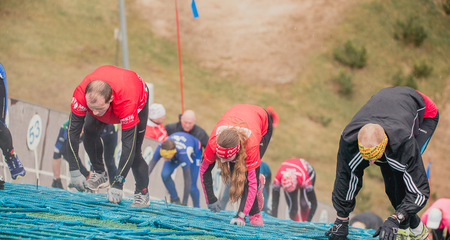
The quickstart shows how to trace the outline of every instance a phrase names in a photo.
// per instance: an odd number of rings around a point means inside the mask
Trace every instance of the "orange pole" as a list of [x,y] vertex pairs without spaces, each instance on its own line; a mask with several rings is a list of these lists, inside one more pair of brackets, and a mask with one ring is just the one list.
[[182,113],[184,113],[184,103],[183,90],[182,71],[181,51],[180,42],[179,24],[178,15],[177,4],[177,0],[175,0],[176,21],[177,29],[178,48],[179,63],[180,81],[181,100]]

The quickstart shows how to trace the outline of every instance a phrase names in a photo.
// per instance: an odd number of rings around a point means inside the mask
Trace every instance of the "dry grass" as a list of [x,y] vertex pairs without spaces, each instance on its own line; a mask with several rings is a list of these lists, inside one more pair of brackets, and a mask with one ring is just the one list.
[[[189,49],[183,49],[184,107],[196,111],[199,125],[210,132],[222,114],[234,104],[245,103],[263,106],[272,105],[280,116],[280,125],[276,128],[265,159],[274,172],[281,162],[290,157],[302,157],[311,162],[317,171],[317,188],[319,200],[330,203],[334,179],[336,155],[341,131],[360,107],[378,90],[391,85],[391,78],[399,69],[406,73],[411,71],[415,59],[430,59],[434,70],[428,80],[419,80],[419,90],[432,97],[441,107],[447,103],[447,95],[443,92],[450,76],[447,57],[450,47],[449,18],[439,12],[438,5],[431,1],[382,0],[362,2],[346,15],[345,21],[329,34],[320,48],[310,55],[301,72],[292,81],[272,84],[258,84],[246,81],[234,75],[222,76],[218,70],[204,67]],[[116,43],[113,37],[114,28],[119,28],[117,3],[105,0],[93,1],[60,1],[44,0],[34,1],[2,0],[0,4],[0,21],[2,26],[0,42],[0,59],[7,71],[10,96],[63,111],[68,113],[71,96],[76,85],[97,66],[116,63]],[[130,65],[144,80],[155,85],[155,100],[165,105],[167,112],[167,123],[177,121],[178,114],[181,113],[177,48],[175,43],[154,34],[136,1],[126,1]],[[334,60],[332,54],[334,48],[341,45],[349,39],[364,43],[368,52],[368,67],[358,70],[349,70],[355,85],[351,98],[340,97],[331,80],[343,66]],[[393,25],[398,18],[403,19],[412,14],[419,14],[430,34],[420,49],[393,40]],[[371,204],[371,210],[385,217],[390,213],[389,203],[384,193],[383,184],[375,178],[367,178],[361,195],[362,199],[355,212],[361,211]],[[442,187],[438,197],[449,197],[447,188]],[[441,148],[434,149],[431,144],[429,151],[444,152]]]

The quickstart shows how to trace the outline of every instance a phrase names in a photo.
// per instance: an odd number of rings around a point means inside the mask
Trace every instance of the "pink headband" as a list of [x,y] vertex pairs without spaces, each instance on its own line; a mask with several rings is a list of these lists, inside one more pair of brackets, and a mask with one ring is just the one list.
[[220,144],[216,144],[216,154],[217,154],[219,158],[226,159],[233,157],[238,151],[239,153],[240,148],[240,144],[239,142],[236,146],[229,148],[224,148],[220,146],[218,145]]

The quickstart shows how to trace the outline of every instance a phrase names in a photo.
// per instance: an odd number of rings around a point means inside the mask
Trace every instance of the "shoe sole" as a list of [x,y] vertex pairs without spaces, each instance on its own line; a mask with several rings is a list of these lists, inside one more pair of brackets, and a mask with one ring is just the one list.
[[87,188],[93,191],[99,191],[97,190],[109,187],[110,183],[109,185],[109,181],[106,182],[101,184],[96,188],[93,188],[89,186],[87,186]]
[[411,236],[410,235],[410,239],[413,240],[424,240],[429,239],[429,234],[425,235],[427,236],[422,236],[421,238],[417,238],[414,236],[415,237]]
[[24,170],[23,173],[24,171],[23,175],[22,172],[18,174],[18,175],[14,177],[15,176],[11,176],[13,180],[17,180],[22,178],[26,176],[26,172]]
[[149,203],[147,204],[131,204],[130,207],[147,207],[151,204]]

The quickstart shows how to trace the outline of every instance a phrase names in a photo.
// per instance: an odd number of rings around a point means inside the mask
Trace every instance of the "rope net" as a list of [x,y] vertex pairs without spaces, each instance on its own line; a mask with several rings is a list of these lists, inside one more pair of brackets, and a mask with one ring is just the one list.
[[[119,204],[109,203],[106,199],[106,194],[84,193],[55,188],[25,184],[5,183],[5,189],[0,191],[0,239],[7,239],[167,239],[328,239],[323,235],[332,225],[332,223],[305,223],[279,219],[263,213],[264,227],[255,226],[248,224],[248,218],[245,226],[230,225],[229,223],[236,213],[235,211],[222,211],[217,214],[206,209],[189,207],[167,203],[162,200],[151,200],[150,207],[138,208],[129,207],[134,199],[125,197]],[[365,230],[350,227],[348,239],[370,239],[375,230]]]

